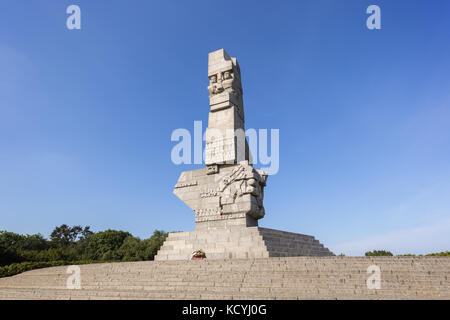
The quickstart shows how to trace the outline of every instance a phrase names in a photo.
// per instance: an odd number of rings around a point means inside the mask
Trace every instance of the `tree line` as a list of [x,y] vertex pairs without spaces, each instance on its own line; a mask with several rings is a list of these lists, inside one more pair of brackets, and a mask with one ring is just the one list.
[[132,235],[131,233],[119,230],[108,230],[97,232],[91,231],[90,227],[70,226],[64,224],[55,228],[48,239],[40,234],[24,235],[6,231],[0,231],[0,276],[7,276],[35,268],[57,265],[121,261],[139,261],[152,260],[166,238],[168,233],[160,230],[155,230],[149,239],[141,239]]
[[[365,256],[393,256],[393,255],[390,251],[382,250],[372,250],[374,251],[369,251],[365,253]],[[450,257],[450,251],[445,251],[443,252],[434,253],[426,254],[425,256],[433,256]],[[414,254],[401,254],[397,256],[413,256],[417,256]],[[417,255],[419,256],[423,256],[424,255]]]

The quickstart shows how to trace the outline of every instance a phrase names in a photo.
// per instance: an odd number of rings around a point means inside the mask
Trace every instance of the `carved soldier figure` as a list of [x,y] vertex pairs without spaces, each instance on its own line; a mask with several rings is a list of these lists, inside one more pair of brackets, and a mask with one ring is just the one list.
[[[209,84],[208,89],[210,101],[210,112],[206,135],[205,160],[207,167],[205,171],[196,171],[184,172],[181,176],[177,185],[186,187],[176,188],[174,193],[196,212],[196,223],[217,221],[217,226],[224,220],[240,220],[243,225],[256,225],[256,220],[264,217],[263,196],[263,189],[266,183],[267,176],[264,172],[254,169],[252,165],[248,163],[249,157],[247,141],[244,134],[244,153],[243,157],[238,157],[237,137],[233,134],[238,130],[245,130],[243,113],[242,90],[240,76],[240,69],[236,59],[231,57],[222,49],[209,54],[208,69]],[[215,192],[205,192],[205,190],[215,190]],[[231,130],[232,136],[227,135]]]

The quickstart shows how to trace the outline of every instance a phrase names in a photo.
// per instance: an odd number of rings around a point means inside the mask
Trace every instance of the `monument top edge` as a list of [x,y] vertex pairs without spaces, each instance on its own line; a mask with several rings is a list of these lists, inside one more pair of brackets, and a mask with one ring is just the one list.
[[208,56],[208,64],[209,66],[227,61],[229,61],[235,64],[237,63],[237,59],[235,57],[231,57],[223,48],[209,53]]
[[233,69],[240,75],[240,70],[239,65],[236,58],[230,56],[223,48],[212,52],[208,53],[208,77],[209,77],[217,73],[222,72]]

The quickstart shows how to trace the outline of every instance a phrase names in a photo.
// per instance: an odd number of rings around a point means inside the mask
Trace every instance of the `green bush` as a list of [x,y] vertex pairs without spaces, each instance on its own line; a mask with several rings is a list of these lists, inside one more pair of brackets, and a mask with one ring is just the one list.
[[132,261],[151,260],[146,252],[145,243],[138,238],[132,236],[128,236],[124,241],[121,247],[117,251],[118,255],[120,256],[122,261]]
[[146,250],[148,250],[148,256],[149,260],[153,260],[155,255],[157,254],[157,252],[163,244],[166,239],[168,235],[168,233],[160,230],[155,230],[152,236],[148,239],[144,240],[146,244]]
[[435,256],[446,257],[450,257],[450,251],[446,251],[444,252],[434,253],[428,254],[425,256]]
[[28,250],[18,251],[23,261],[41,262],[44,261],[73,261],[80,260],[81,256],[76,247],[61,248],[51,248],[44,250],[40,251],[32,250]]
[[46,262],[28,262],[16,263],[5,266],[0,267],[0,277],[6,277],[15,275],[23,272],[28,271],[35,269],[50,267],[68,265],[75,265],[95,263],[95,261],[76,261],[72,262],[66,261],[48,261]]
[[0,231],[0,277],[8,276],[33,269],[68,264],[79,264],[83,261],[89,261],[86,263],[123,261],[137,261],[152,260],[167,237],[168,233],[156,229],[150,238],[142,240],[137,237],[133,237],[129,232],[112,230],[95,233],[91,232],[89,227],[73,226],[62,225],[54,230],[51,235],[51,240],[47,240],[39,234],[33,235],[21,235],[10,232]]
[[59,247],[67,247],[73,244],[78,241],[82,242],[90,238],[93,233],[88,225],[84,229],[80,226],[75,226],[71,227],[65,224],[58,227],[55,227],[50,236],[52,245]]
[[118,257],[120,257],[122,261],[138,261],[153,260],[157,252],[162,245],[166,238],[168,234],[163,231],[155,230],[151,238],[143,240],[136,237],[130,236],[124,239],[122,246],[118,249],[116,253]]
[[4,231],[0,231],[0,246],[3,246],[12,250],[41,250],[49,248],[49,244],[47,240],[40,234],[30,235],[22,235],[11,232]]
[[13,263],[22,262],[23,260],[21,256],[15,251],[6,248],[0,244],[0,266],[8,265],[9,264]]
[[383,250],[372,250],[374,251],[369,251],[365,253],[365,256],[393,256],[393,254],[391,252]]
[[107,230],[105,231],[96,233],[89,237],[89,241],[86,248],[88,257],[94,260],[121,260],[121,256],[118,250],[123,244],[126,238],[132,236],[129,232],[113,230]]
[[0,231],[0,265],[7,265],[13,263],[17,263],[25,261],[27,259],[21,256],[20,252],[26,250],[32,250],[36,251],[43,250],[49,248],[49,244],[47,240],[40,234],[30,235],[21,235],[11,232],[4,231]]

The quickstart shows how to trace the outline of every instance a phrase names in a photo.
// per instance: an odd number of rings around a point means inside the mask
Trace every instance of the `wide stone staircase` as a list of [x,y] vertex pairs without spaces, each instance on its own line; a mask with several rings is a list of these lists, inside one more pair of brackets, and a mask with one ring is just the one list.
[[189,260],[191,255],[194,250],[204,250],[208,259],[237,259],[302,256],[331,256],[334,254],[322,245],[312,236],[258,227],[233,227],[226,229],[213,229],[199,230],[188,232],[171,232],[155,258],[156,261],[169,260]]
[[[282,257],[278,258],[183,261],[156,261],[112,263],[81,265],[80,270],[81,289],[67,289],[67,280],[71,275],[68,271],[68,267],[56,267],[33,270],[11,277],[0,279],[0,299],[450,299],[450,258],[442,257]],[[379,289],[367,286],[367,280],[374,275],[369,271],[373,268],[379,268],[381,281]]]

